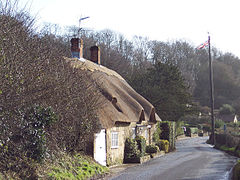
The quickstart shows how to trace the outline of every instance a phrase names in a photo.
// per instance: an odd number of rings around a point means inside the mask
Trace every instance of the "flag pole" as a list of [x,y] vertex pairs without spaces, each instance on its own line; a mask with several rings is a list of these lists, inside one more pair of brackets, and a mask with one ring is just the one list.
[[213,79],[213,71],[212,64],[211,49],[210,40],[210,36],[208,33],[208,45],[209,49],[208,47],[209,53],[209,72],[210,88],[210,94],[211,94],[210,96],[211,100],[210,98],[211,110],[211,116],[212,132],[212,144],[215,145],[215,128],[214,113],[214,94]]

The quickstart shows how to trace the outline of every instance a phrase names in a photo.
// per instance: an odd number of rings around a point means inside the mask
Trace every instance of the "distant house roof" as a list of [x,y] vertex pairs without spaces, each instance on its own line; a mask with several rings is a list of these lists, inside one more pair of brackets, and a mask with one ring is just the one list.
[[234,115],[229,114],[231,115],[226,114],[222,115],[219,114],[217,117],[217,118],[222,120],[227,123],[232,122],[236,123],[237,121],[237,117],[238,116]]
[[94,63],[88,60],[82,59],[79,60],[75,58],[64,58],[75,68],[79,68],[79,69],[87,71],[90,76],[98,85],[100,89],[101,95],[100,95],[103,100],[103,104],[101,106],[98,111],[98,115],[101,124],[103,128],[109,128],[114,126],[116,122],[137,122],[146,121],[153,122],[162,121],[159,117],[155,112],[154,106],[143,97],[139,94],[116,72],[105,67]]

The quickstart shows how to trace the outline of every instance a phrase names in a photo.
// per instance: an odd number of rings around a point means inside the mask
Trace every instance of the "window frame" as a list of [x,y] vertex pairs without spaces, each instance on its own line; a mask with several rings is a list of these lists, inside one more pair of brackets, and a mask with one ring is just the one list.
[[119,132],[115,131],[113,132],[111,132],[111,148],[118,148],[119,146]]

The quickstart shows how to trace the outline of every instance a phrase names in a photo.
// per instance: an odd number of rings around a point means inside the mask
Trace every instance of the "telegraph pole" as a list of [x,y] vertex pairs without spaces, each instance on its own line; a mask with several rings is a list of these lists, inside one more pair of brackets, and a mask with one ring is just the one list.
[[212,131],[212,144],[215,145],[215,127],[214,112],[214,93],[213,78],[213,72],[212,63],[211,50],[210,39],[210,35],[208,35],[208,45],[209,49],[208,47],[209,53],[209,72],[210,88],[210,92],[211,96],[210,94],[211,113],[211,117]]

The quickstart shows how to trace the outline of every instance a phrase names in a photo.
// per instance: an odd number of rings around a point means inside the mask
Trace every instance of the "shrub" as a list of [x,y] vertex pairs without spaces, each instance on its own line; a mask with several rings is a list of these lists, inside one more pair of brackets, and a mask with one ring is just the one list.
[[169,152],[169,141],[167,140],[161,140],[155,144],[159,147],[160,151],[161,150],[165,151],[166,153]]
[[149,145],[147,146],[146,147],[146,153],[157,153],[159,151],[159,147],[155,145]]
[[154,133],[153,134],[153,142],[158,142],[160,139],[161,132],[160,123],[158,122],[156,126],[156,129]]
[[223,127],[225,123],[220,119],[216,119],[215,124],[215,128],[219,128]]
[[135,139],[127,138],[125,142],[124,157],[124,162],[131,162],[131,160],[135,159],[139,157],[140,157],[140,151],[139,151],[137,143]]
[[26,151],[26,155],[31,158],[35,160],[40,161],[44,158],[46,151],[46,146],[45,127],[49,127],[51,124],[57,120],[56,114],[52,112],[50,107],[44,108],[38,105],[34,105],[34,106],[26,110],[24,111],[26,112],[21,113],[22,124],[20,124],[21,127],[20,134],[16,134],[13,136],[17,136],[22,138],[24,143],[24,149],[22,150]]
[[165,121],[160,123],[161,131],[162,131],[161,134],[160,138],[166,140],[168,140],[169,144],[169,150],[171,151],[175,150],[175,145],[176,129],[176,124],[175,122]]
[[219,112],[221,115],[230,114],[234,114],[235,110],[234,109],[231,105],[227,104],[222,104],[224,105],[220,108]]
[[[108,168],[100,165],[97,163],[92,159],[86,156],[79,154],[72,156],[63,153],[62,155],[61,153],[61,157],[57,158],[56,163],[47,170],[49,171],[46,175],[43,175],[43,179],[97,179],[101,177],[108,172]],[[44,174],[44,172],[40,172],[42,173]]]
[[211,132],[211,126],[207,124],[204,124],[202,130],[206,132]]
[[184,122],[182,121],[177,121],[176,124],[176,136],[184,135],[184,128],[183,130]]
[[[42,161],[46,154],[46,130],[52,123],[56,121],[57,117],[52,111],[50,107],[45,108],[38,105],[34,105],[28,108],[23,108],[15,113],[16,118],[14,119],[16,120],[14,124],[4,124],[4,126],[9,126],[8,132],[1,128],[0,131],[0,171],[6,171],[10,170],[16,174],[23,179],[29,179],[37,177],[36,174],[36,161],[38,162]],[[4,119],[3,117],[0,122],[3,123]]]
[[136,140],[138,147],[138,148],[140,151],[140,155],[141,157],[145,155],[146,147],[146,141],[144,137],[142,136],[136,136],[135,140]]

